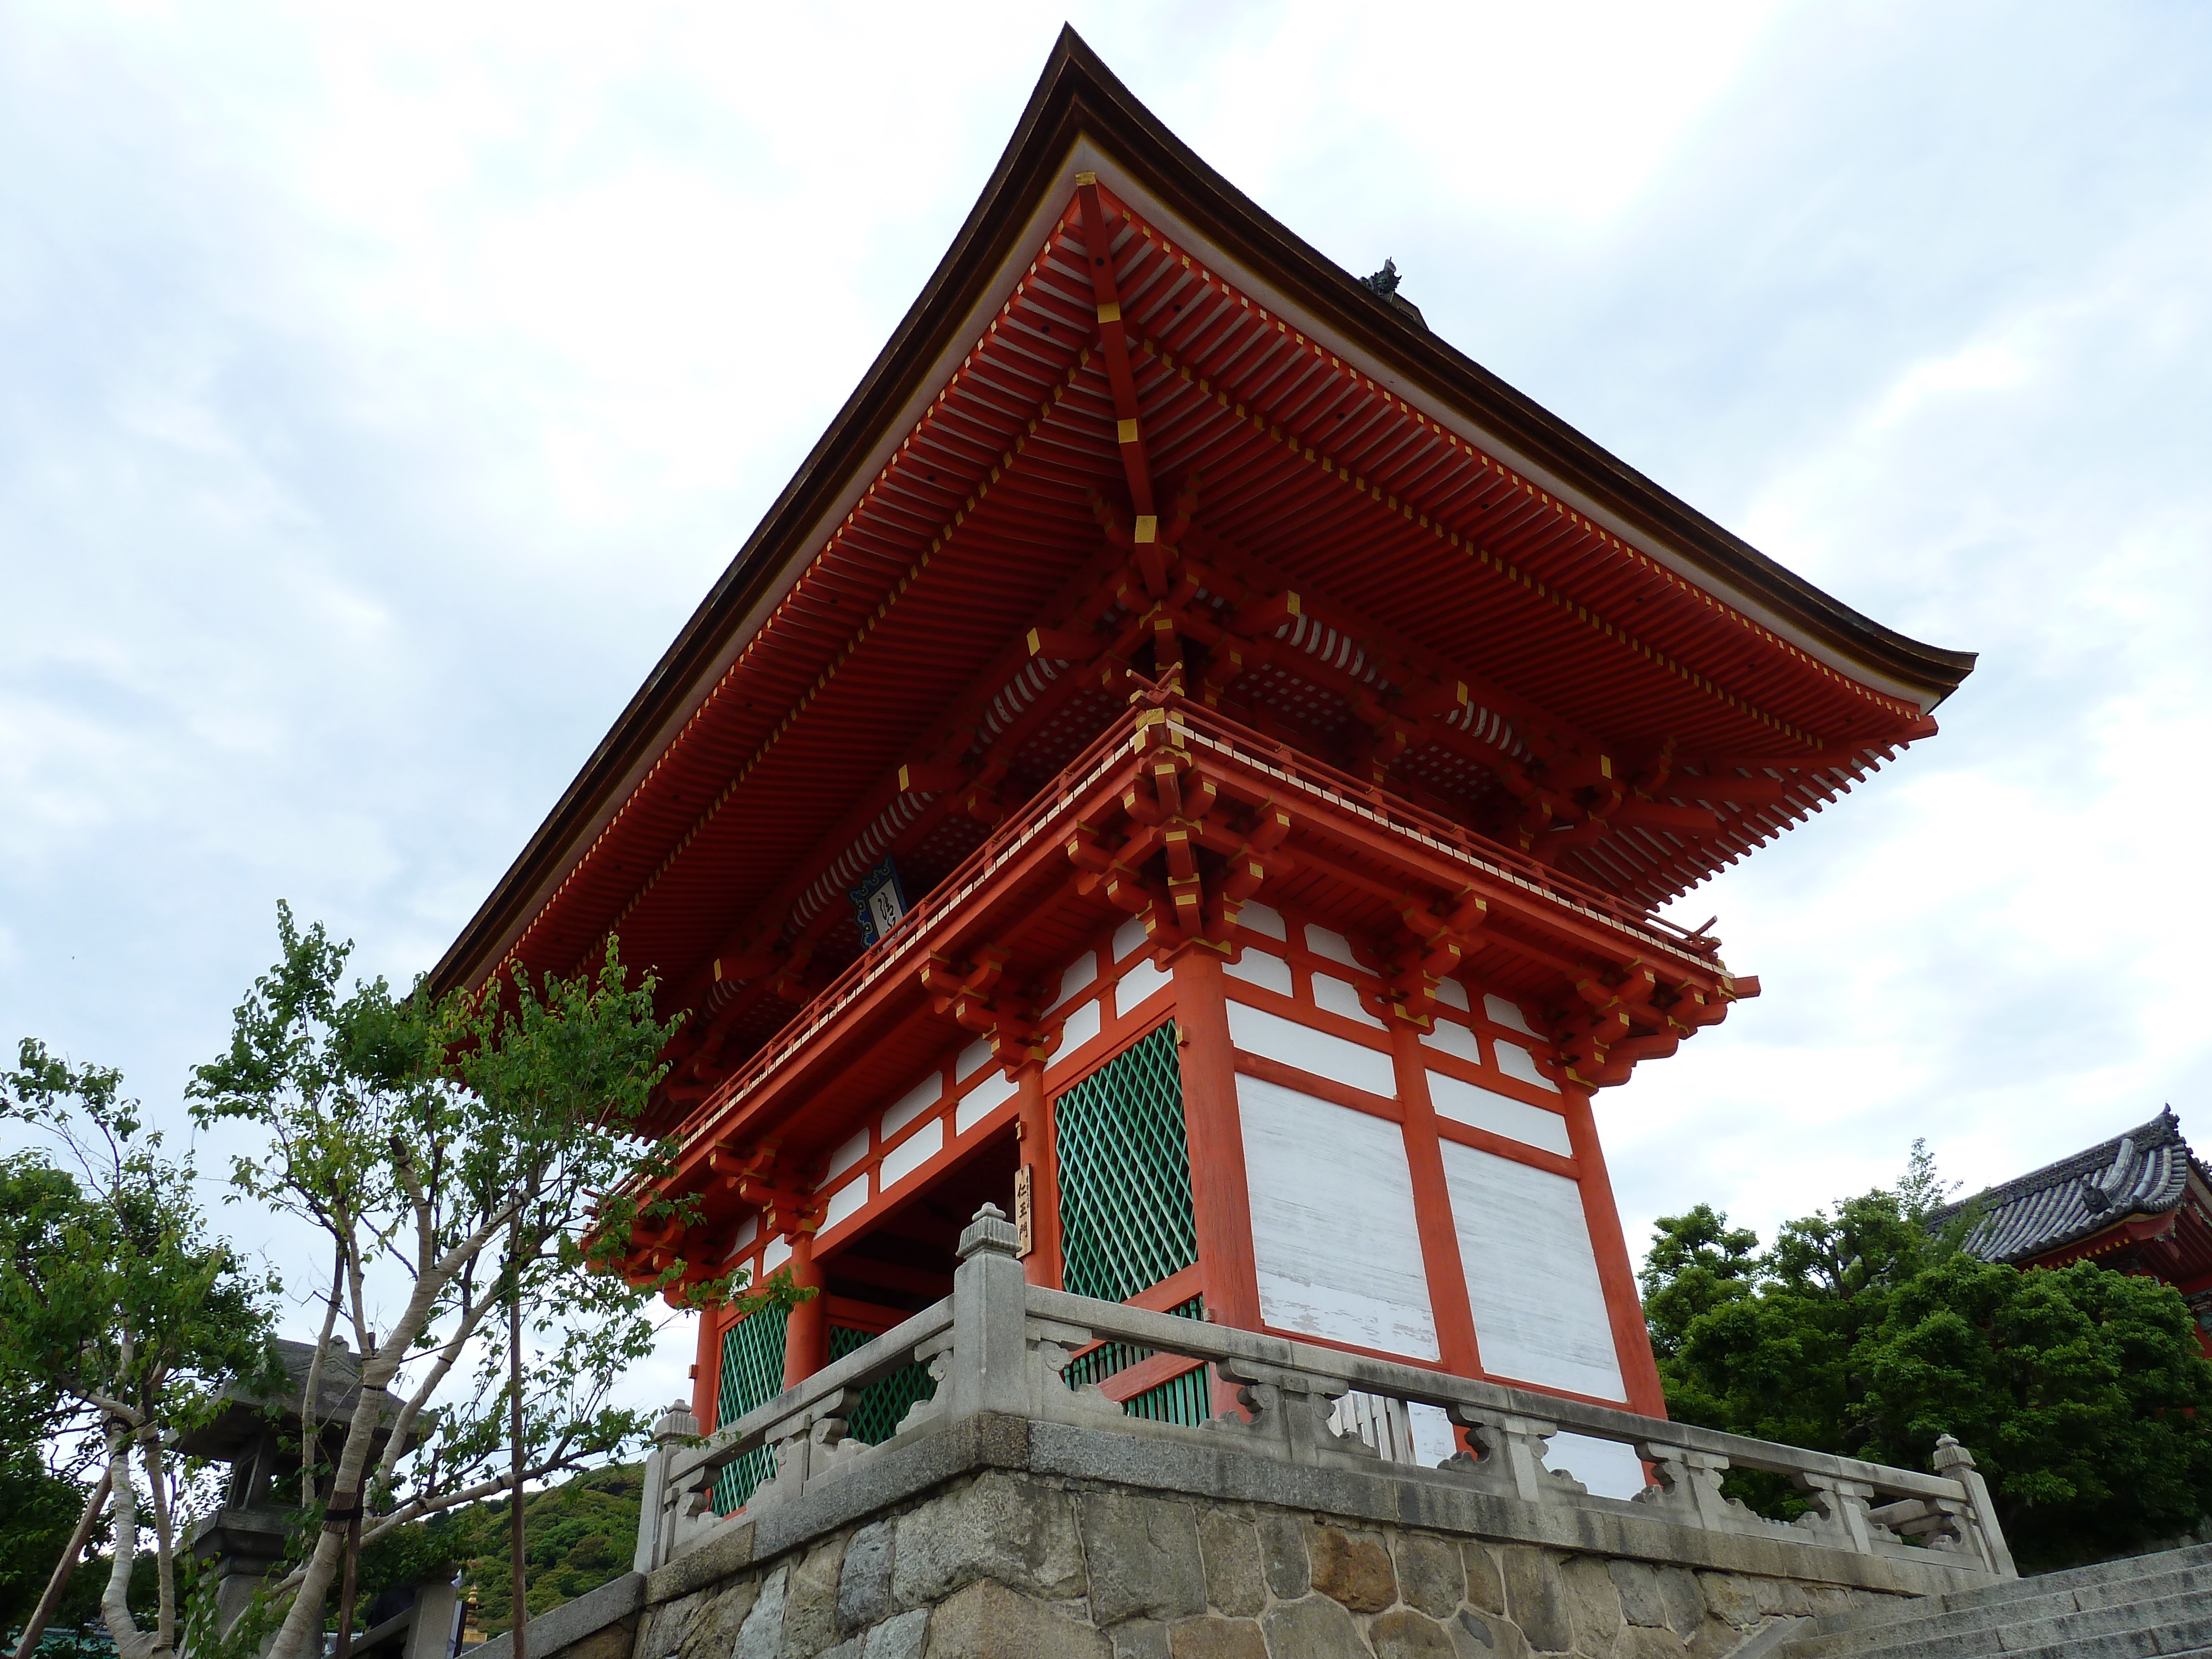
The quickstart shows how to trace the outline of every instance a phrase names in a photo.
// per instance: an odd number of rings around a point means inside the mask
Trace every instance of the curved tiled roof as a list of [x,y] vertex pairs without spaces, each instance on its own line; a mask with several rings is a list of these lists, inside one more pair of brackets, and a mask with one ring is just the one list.
[[2021,1262],[2094,1235],[2130,1217],[2166,1213],[2179,1207],[2185,1194],[2194,1156],[2170,1107],[2151,1121],[2101,1144],[1934,1212],[1929,1225],[1938,1227],[1971,1205],[1982,1208],[1984,1216],[1966,1241],[1966,1249],[1987,1261]]

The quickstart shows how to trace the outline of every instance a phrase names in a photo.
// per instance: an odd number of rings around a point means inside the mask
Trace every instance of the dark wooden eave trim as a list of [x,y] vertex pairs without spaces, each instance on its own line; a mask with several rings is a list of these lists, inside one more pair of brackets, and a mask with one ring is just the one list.
[[1071,147],[1085,135],[1226,252],[1269,279],[1351,342],[1439,394],[1604,507],[1845,656],[1941,701],[1972,671],[1975,655],[1923,645],[1879,625],[1795,575],[1639,473],[1376,296],[1258,207],[1198,157],[1131,94],[1071,28],[1064,28],[1001,160],[947,253],[856,389],[535,834],[432,973],[434,992],[477,982],[493,967],[494,954],[530,920],[524,912],[608,806],[609,799],[686,710],[738,627],[805,549],[800,539],[840,493],[1000,270]]

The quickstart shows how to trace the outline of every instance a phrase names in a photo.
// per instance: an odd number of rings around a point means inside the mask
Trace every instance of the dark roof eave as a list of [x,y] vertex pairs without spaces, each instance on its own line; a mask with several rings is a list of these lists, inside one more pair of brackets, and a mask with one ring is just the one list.
[[1004,154],[952,245],[858,386],[550,813],[430,975],[434,994],[480,981],[556,869],[688,702],[742,622],[802,548],[799,536],[818,519],[940,353],[947,331],[968,313],[1007,258],[1066,151],[1086,131],[1164,200],[1362,347],[1462,404],[1533,460],[1569,478],[1626,520],[1643,525],[1723,580],[1837,648],[1941,702],[1972,669],[1974,654],[1923,645],[1875,623],[1790,572],[1662,489],[1382,301],[1245,198],[1146,110],[1070,27],[1065,27]]

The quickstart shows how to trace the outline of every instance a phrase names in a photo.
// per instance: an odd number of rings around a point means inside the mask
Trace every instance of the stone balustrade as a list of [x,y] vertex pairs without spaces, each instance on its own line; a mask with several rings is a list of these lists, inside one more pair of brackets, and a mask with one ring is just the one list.
[[[1376,1359],[1343,1351],[1035,1287],[1025,1284],[1012,1225],[987,1205],[961,1237],[954,1293],[702,1441],[689,1411],[678,1407],[661,1419],[649,1465],[636,1566],[648,1572],[698,1547],[717,1527],[709,1493],[725,1466],[764,1445],[773,1450],[773,1473],[751,1493],[743,1514],[752,1522],[827,1492],[920,1438],[991,1417],[1133,1437],[1163,1452],[1246,1454],[1287,1466],[1281,1485],[1294,1491],[1297,1470],[1385,1474],[1412,1486],[1404,1501],[1414,1508],[1468,1492],[1515,1507],[1536,1536],[1620,1538],[1656,1522],[1705,1534],[1949,1569],[1991,1579],[2015,1576],[1987,1490],[1966,1449],[1945,1436],[1931,1474],[1894,1468]],[[1196,1428],[1133,1418],[1092,1382],[1072,1387],[1065,1373],[1074,1357],[1103,1341],[1204,1361],[1236,1388],[1243,1409]],[[1430,1468],[1385,1460],[1372,1443],[1336,1427],[1346,1396],[1441,1410],[1474,1446]],[[1603,1497],[1547,1462],[1548,1442],[1563,1432],[1632,1448],[1650,1480],[1633,1498]],[[927,1364],[936,1390],[911,1408],[891,1441],[872,1448],[846,1437],[847,1419],[869,1384],[917,1361]],[[1734,1468],[1781,1474],[1805,1494],[1811,1510],[1791,1524],[1764,1518],[1723,1493],[1723,1477]]]

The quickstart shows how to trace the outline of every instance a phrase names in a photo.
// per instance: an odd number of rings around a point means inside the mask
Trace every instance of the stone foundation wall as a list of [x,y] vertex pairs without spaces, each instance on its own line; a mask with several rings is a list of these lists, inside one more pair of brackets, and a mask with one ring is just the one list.
[[[1775,1617],[1829,1613],[1890,1599],[1893,1591],[1589,1554],[1247,1503],[1227,1502],[992,1468],[757,1563],[749,1559],[754,1528],[741,1524],[641,1583],[642,1611],[627,1659],[1513,1659],[1538,1653],[1631,1659],[1729,1655]],[[562,1659],[532,1642],[532,1659]]]

